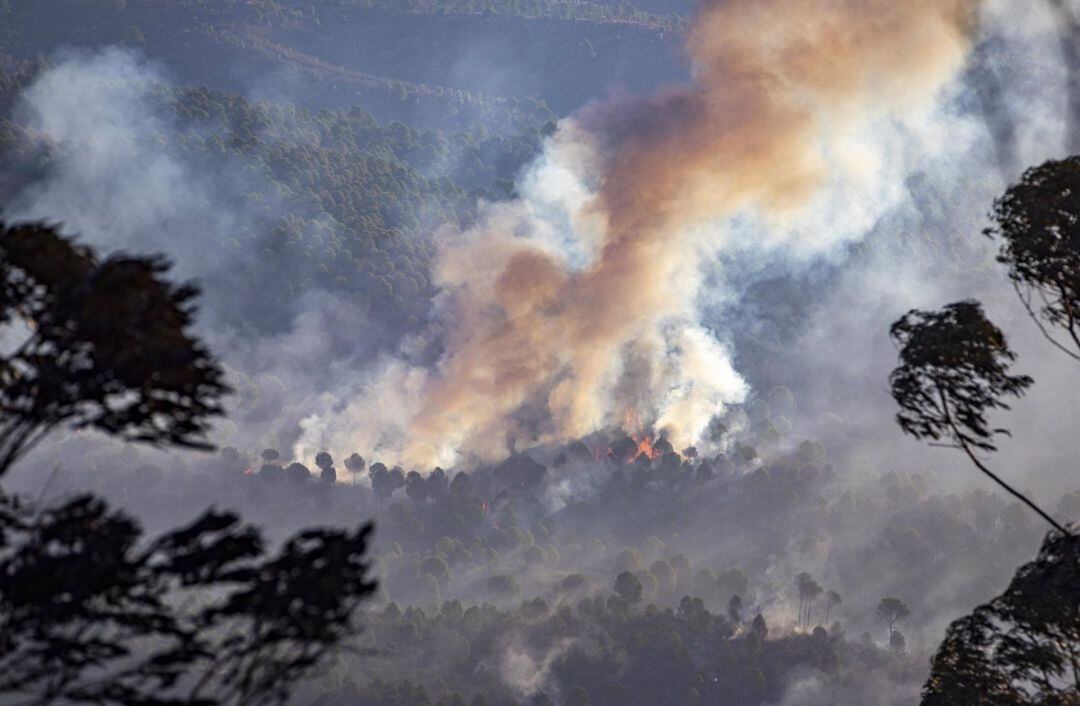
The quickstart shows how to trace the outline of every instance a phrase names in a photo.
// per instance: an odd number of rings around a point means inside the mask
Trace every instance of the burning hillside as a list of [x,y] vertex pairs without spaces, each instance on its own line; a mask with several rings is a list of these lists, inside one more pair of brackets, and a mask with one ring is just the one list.
[[[444,354],[432,370],[393,360],[372,387],[373,399],[399,413],[377,429],[358,430],[362,403],[330,432],[315,425],[300,445],[359,445],[395,453],[406,463],[421,466],[505,457],[510,450],[547,441],[566,441],[618,424],[628,405],[642,412],[679,448],[697,443],[713,416],[745,397],[746,389],[719,334],[702,323],[699,307],[703,269],[734,249],[785,247],[793,252],[818,253],[863,230],[875,216],[835,208],[835,201],[884,203],[891,187],[887,144],[866,138],[869,124],[901,124],[925,111],[965,61],[974,0],[866,0],[823,3],[812,0],[711,0],[701,6],[686,45],[694,67],[694,84],[669,87],[650,97],[613,99],[564,121],[531,171],[521,181],[517,201],[486,206],[475,228],[443,238],[436,279],[447,295],[428,337],[440,340]],[[633,429],[639,455],[655,457],[658,438]]]

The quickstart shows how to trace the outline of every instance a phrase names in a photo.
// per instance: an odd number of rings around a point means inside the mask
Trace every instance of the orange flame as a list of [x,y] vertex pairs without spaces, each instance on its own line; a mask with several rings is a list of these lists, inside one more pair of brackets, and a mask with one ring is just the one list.
[[660,451],[654,448],[653,443],[654,439],[651,433],[645,431],[644,425],[638,412],[632,408],[628,408],[624,414],[624,429],[630,437],[637,445],[637,450],[629,460],[632,461],[644,454],[648,459],[653,460],[661,455]]
[[643,454],[652,461],[661,455],[659,450],[655,449],[653,446],[653,440],[651,436],[646,435],[640,438],[633,436],[634,441],[638,442],[638,452],[635,456],[635,458]]

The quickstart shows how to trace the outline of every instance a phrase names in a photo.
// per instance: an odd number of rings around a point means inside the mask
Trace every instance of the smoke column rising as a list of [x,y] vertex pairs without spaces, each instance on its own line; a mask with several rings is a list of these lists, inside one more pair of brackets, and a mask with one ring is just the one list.
[[[417,370],[395,359],[370,394],[406,412],[394,429],[358,430],[360,414],[348,410],[329,425],[312,417],[298,447],[366,445],[417,465],[496,458],[521,443],[571,439],[619,422],[633,410],[679,445],[696,441],[713,415],[745,397],[746,388],[717,336],[702,325],[696,308],[703,262],[726,249],[781,248],[812,256],[862,232],[889,198],[887,142],[868,138],[868,127],[902,123],[925,110],[962,67],[969,47],[976,7],[974,0],[838,0],[710,0],[700,8],[687,44],[694,72],[693,85],[668,88],[648,98],[613,98],[564,121],[524,183],[518,201],[488,207],[478,225],[464,234],[445,234],[437,279],[448,293],[436,326],[449,332],[437,371]],[[860,202],[873,204],[860,219]]]

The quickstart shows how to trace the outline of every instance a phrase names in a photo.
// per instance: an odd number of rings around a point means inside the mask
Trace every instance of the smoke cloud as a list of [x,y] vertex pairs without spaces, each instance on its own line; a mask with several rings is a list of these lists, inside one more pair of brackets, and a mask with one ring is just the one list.
[[[694,81],[644,98],[614,97],[564,121],[524,180],[519,201],[488,207],[474,229],[443,235],[437,279],[447,293],[431,330],[447,331],[438,370],[405,373],[396,360],[361,407],[383,399],[409,411],[403,424],[366,433],[382,445],[375,449],[419,466],[496,458],[521,445],[576,438],[622,421],[629,411],[664,433],[678,446],[698,441],[712,416],[745,398],[747,386],[734,368],[722,336],[701,323],[702,264],[727,252],[783,249],[790,257],[814,257],[862,234],[901,196],[903,173],[890,165],[897,139],[933,109],[934,99],[962,67],[970,44],[975,3],[970,0],[927,0],[900,4],[878,0],[854,2],[714,0],[701,6],[687,44]],[[356,439],[361,413],[346,409],[331,422],[311,418],[298,447],[343,446]],[[402,375],[416,395],[403,393]]]
[[[444,290],[428,329],[383,358],[374,358],[379,312],[362,313],[330,292],[309,291],[292,303],[275,332],[255,335],[230,327],[237,301],[258,309],[275,282],[299,280],[304,272],[250,272],[260,239],[225,257],[219,243],[259,223],[237,195],[266,188],[222,159],[209,165],[163,154],[156,141],[171,125],[151,99],[162,73],[122,50],[60,61],[23,99],[28,123],[60,149],[49,180],[8,206],[11,216],[56,218],[102,247],[165,251],[176,260],[179,276],[200,276],[205,286],[203,327],[215,348],[262,389],[233,416],[238,428],[217,440],[252,450],[296,444],[292,458],[307,462],[321,449],[419,465],[496,457],[539,441],[566,439],[624,420],[629,410],[680,445],[690,443],[717,411],[779,383],[790,387],[797,403],[772,413],[790,445],[805,437],[823,441],[839,476],[829,483],[805,484],[805,496],[760,500],[741,476],[677,493],[639,489],[625,503],[603,491],[615,466],[583,460],[549,468],[540,508],[518,507],[520,527],[532,527],[549,514],[561,564],[521,571],[520,550],[504,552],[500,570],[516,572],[524,596],[561,600],[557,582],[569,571],[585,571],[594,591],[610,588],[616,554],[654,534],[670,545],[646,560],[684,553],[697,569],[742,567],[753,579],[746,603],[765,612],[772,638],[784,635],[798,609],[791,579],[804,570],[845,597],[834,613],[853,639],[864,629],[883,639],[872,609],[882,595],[903,598],[914,610],[904,629],[914,668],[908,677],[855,666],[830,679],[814,673],[793,677],[780,704],[913,703],[924,668],[948,621],[1001,590],[1017,564],[1036,550],[1041,528],[1020,512],[1018,530],[987,529],[975,519],[989,483],[948,451],[923,448],[896,430],[885,380],[895,358],[886,325],[910,306],[935,307],[959,297],[978,296],[1021,354],[1017,367],[1040,383],[1001,420],[1015,431],[992,462],[1050,510],[1074,485],[1077,369],[1039,338],[993,260],[993,244],[978,236],[988,204],[1019,172],[1001,173],[994,155],[995,132],[971,95],[983,79],[962,73],[972,39],[971,4],[728,0],[703,7],[688,45],[695,82],[644,98],[616,96],[567,119],[517,185],[518,200],[484,206],[479,224],[466,232],[441,232],[438,278]],[[57,452],[71,468],[48,492],[90,485],[138,510],[150,526],[173,526],[213,501],[284,533],[306,523],[345,524],[376,513],[384,536],[408,536],[367,488],[262,485],[259,477],[230,481],[214,459],[166,463],[146,450],[103,451],[74,436]],[[1062,155],[1065,75],[1045,8],[988,0],[982,10],[979,42],[998,41],[1007,51],[985,61],[1005,79],[1002,100],[1018,165]],[[516,695],[558,692],[560,667],[583,643],[530,644],[514,636],[486,666]],[[480,602],[489,566],[459,565],[441,597]],[[385,553],[396,601],[416,595],[416,555],[404,559]],[[432,673],[456,670],[469,646],[440,635]],[[763,475],[797,471],[785,448],[762,447]],[[923,479],[932,492],[924,503],[887,500],[898,473],[907,494]],[[51,464],[25,468],[26,492],[38,493]],[[152,488],[138,471],[148,461],[164,466],[164,479]]]

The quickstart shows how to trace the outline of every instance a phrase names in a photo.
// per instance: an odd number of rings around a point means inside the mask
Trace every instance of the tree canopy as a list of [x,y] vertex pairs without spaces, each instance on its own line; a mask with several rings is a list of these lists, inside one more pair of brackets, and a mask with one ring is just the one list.
[[190,284],[175,286],[164,278],[169,266],[162,258],[119,255],[100,260],[89,248],[79,246],[52,226],[40,223],[9,226],[0,222],[0,326],[16,342],[0,355],[0,475],[55,428],[65,423],[78,430],[91,429],[128,441],[208,449],[205,437],[211,418],[223,414],[221,399],[228,389],[220,366],[190,330],[198,290]]
[[1067,532],[1064,527],[1036,504],[989,469],[975,453],[995,451],[994,435],[1009,434],[1007,429],[990,427],[988,413],[1009,408],[1005,398],[1021,396],[1034,382],[1030,376],[1010,374],[1010,368],[1016,358],[1001,330],[987,319],[979,302],[966,300],[947,305],[942,310],[932,312],[912,310],[891,326],[891,335],[900,348],[898,365],[889,377],[892,394],[900,409],[897,420],[902,430],[917,439],[946,440],[947,445],[963,450],[979,470],[1037,513],[1057,530]]
[[1068,705],[1080,702],[1080,657],[1076,651],[1080,641],[1080,538],[1052,532],[1044,542],[1036,559],[1020,568],[1004,593],[951,624],[932,662],[931,673],[923,692],[922,706],[1025,706],[1039,704]]
[[[1076,360],[1080,360],[1080,155],[1057,161],[1050,161],[1026,171],[1020,181],[1011,187],[995,202],[992,215],[997,225],[984,231],[1001,242],[997,260],[1008,267],[1008,276],[1028,312],[1048,340]],[[1065,335],[1064,343],[1048,329],[1047,324]]]
[[900,347],[900,365],[889,375],[892,393],[901,410],[896,419],[902,429],[916,438],[947,439],[959,446],[993,451],[992,436],[1006,432],[1003,428],[990,428],[986,413],[998,409],[1008,409],[1005,397],[1019,396],[1034,383],[1029,376],[1009,374],[1009,368],[1016,357],[1009,347],[1003,333],[986,318],[981,305],[972,299],[951,304],[936,312],[912,310],[891,326],[891,335]]
[[[137,522],[96,496],[84,494],[45,508],[0,488],[0,700],[33,703],[248,705],[285,702],[301,680],[318,671],[360,631],[358,607],[376,591],[366,554],[372,528],[304,530],[271,552],[259,532],[232,513],[210,510],[189,525],[148,540]],[[182,447],[209,448],[204,439],[211,418],[222,413],[220,398],[228,390],[217,362],[190,330],[197,290],[189,285],[174,286],[165,277],[168,266],[162,259],[116,256],[103,260],[46,224],[0,225],[0,333],[13,342],[0,359],[0,474],[60,424],[97,431],[123,440]],[[270,448],[262,453],[265,466],[285,475]]]

